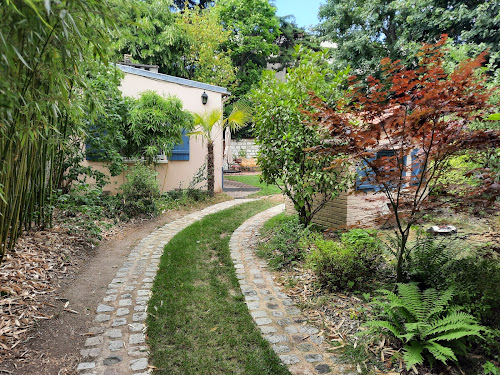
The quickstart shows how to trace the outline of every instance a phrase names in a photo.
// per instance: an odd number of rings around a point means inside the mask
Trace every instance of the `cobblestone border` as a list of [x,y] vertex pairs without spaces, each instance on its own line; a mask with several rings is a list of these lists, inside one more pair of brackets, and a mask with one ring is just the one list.
[[145,328],[146,310],[149,299],[154,278],[156,274],[164,246],[181,230],[208,215],[256,199],[239,199],[220,203],[187,215],[156,230],[139,242],[131,251],[126,260],[118,270],[115,277],[109,285],[102,303],[98,305],[96,310],[95,325],[89,330],[88,335],[81,353],[82,359],[77,368],[79,375],[122,375],[126,374],[143,375],[152,373],[148,367],[148,349],[145,339]]
[[308,324],[306,319],[290,298],[276,286],[264,260],[259,259],[255,254],[255,250],[260,229],[266,220],[284,211],[286,205],[282,204],[262,212],[244,222],[233,234],[230,240],[231,255],[234,263],[242,292],[251,315],[265,338],[269,342],[274,350],[293,375],[333,374],[348,375],[356,375],[355,369],[348,365],[339,363],[338,358],[327,351],[329,345],[324,342],[324,337],[320,334],[318,329]]

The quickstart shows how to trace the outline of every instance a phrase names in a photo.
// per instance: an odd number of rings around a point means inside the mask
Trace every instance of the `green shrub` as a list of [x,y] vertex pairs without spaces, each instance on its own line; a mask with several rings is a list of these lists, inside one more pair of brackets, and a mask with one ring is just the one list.
[[153,216],[157,215],[159,211],[155,201],[160,195],[159,185],[156,178],[157,173],[146,166],[138,163],[127,176],[127,180],[122,186],[124,205],[123,210],[128,217],[143,216],[141,215]]
[[201,201],[203,201],[209,197],[208,192],[203,190],[191,188],[190,188],[186,190],[186,194],[189,199],[196,202]]
[[69,233],[77,235],[92,245],[97,244],[101,238],[102,227],[106,224],[102,221],[106,218],[116,218],[120,209],[121,203],[119,199],[115,197],[102,195],[102,189],[93,187],[88,184],[74,184],[68,194],[61,194],[57,199],[56,205],[60,212],[57,218],[63,222]]
[[268,242],[264,244],[259,251],[259,255],[263,256],[269,260],[269,265],[275,269],[280,269],[294,264],[304,258],[304,244],[303,239],[311,236],[311,232],[300,223],[297,215],[293,216],[284,216],[274,221],[272,226],[268,228],[267,234],[270,238]]
[[454,293],[452,289],[441,292],[434,289],[419,290],[417,284],[398,284],[398,294],[385,290],[380,291],[385,295],[386,300],[374,300],[374,305],[382,311],[379,320],[369,321],[365,325],[369,327],[386,330],[395,337],[401,340],[403,344],[403,358],[406,363],[407,370],[418,364],[423,364],[426,358],[432,367],[437,360],[445,363],[449,360],[457,362],[457,354],[466,354],[467,348],[465,339],[471,336],[482,337],[480,332],[486,332],[485,328],[479,325],[476,319],[471,315],[461,311],[458,306],[450,305]]
[[363,283],[368,282],[373,279],[376,272],[380,267],[383,260],[381,255],[382,247],[381,241],[376,238],[373,231],[367,231],[359,229],[355,229],[342,235],[340,242],[316,238],[313,245],[313,249],[307,256],[307,263],[313,270],[317,276],[321,284],[329,290],[343,290],[357,288],[361,287]]

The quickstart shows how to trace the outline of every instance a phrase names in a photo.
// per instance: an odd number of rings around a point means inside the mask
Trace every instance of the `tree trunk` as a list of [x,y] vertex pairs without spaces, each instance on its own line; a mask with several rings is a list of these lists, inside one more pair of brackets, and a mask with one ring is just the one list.
[[214,196],[214,173],[215,175],[214,161],[213,142],[209,142],[208,144],[207,165],[207,175],[208,193],[210,197]]

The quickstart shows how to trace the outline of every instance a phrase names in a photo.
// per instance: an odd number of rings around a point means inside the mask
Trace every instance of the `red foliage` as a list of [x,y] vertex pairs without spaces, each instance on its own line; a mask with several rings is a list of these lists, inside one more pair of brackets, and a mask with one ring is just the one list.
[[[492,92],[485,88],[485,78],[478,69],[484,61],[486,52],[479,55],[476,59],[464,61],[453,73],[447,74],[443,67],[443,46],[446,41],[446,35],[436,44],[423,46],[419,54],[420,62],[416,70],[408,70],[397,61],[393,62],[387,58],[381,61],[381,79],[368,76],[367,85],[359,85],[354,76],[350,78],[351,90],[337,108],[329,108],[317,97],[312,94],[312,101],[317,112],[311,115],[330,131],[332,141],[329,147],[316,152],[343,155],[338,161],[349,159],[361,161],[367,172],[364,178],[372,185],[378,186],[388,197],[400,233],[404,244],[421,204],[432,190],[437,177],[445,170],[445,163],[449,157],[465,150],[479,150],[491,147],[500,147],[500,132],[484,130],[471,130],[470,125],[473,121],[483,119],[490,108],[487,101]],[[499,185],[485,172],[481,191],[498,193]],[[380,150],[390,150],[384,157],[375,158]],[[478,194],[471,190],[469,194]]]

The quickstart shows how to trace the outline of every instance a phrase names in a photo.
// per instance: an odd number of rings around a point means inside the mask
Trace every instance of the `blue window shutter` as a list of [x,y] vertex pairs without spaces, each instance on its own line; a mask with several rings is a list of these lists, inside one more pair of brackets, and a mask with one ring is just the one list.
[[418,185],[420,177],[418,177],[422,172],[422,163],[420,162],[415,163],[415,159],[417,154],[420,150],[419,149],[415,149],[411,151],[412,165],[411,178],[412,176],[411,182],[412,186],[414,186]]
[[[367,172],[364,167],[366,166],[366,162],[362,160],[363,168],[357,168],[357,176],[355,188],[356,190],[371,191],[379,191],[381,187],[373,185],[367,180],[361,181],[361,179],[365,177]],[[381,150],[377,152],[376,156],[369,159],[369,161],[382,158],[383,157],[387,157],[392,156],[395,154],[394,150]],[[407,162],[406,154],[402,159],[405,166]],[[369,170],[367,173],[372,174],[373,172]]]
[[172,155],[169,158],[169,160],[174,161],[189,161],[189,139],[190,137],[186,134],[188,133],[186,129],[184,129],[182,133],[182,143],[175,146],[172,151]]
[[[91,161],[107,161],[107,154],[105,149],[97,149],[89,142],[85,142],[85,156],[86,160]],[[108,135],[106,130],[101,130],[98,125],[92,125],[89,130],[94,137],[100,137]]]
[[[372,172],[366,170],[367,164],[363,159],[362,163],[362,167],[357,168],[357,176],[355,186],[355,190],[371,191],[376,189],[377,188],[368,181],[366,180],[361,181],[363,180],[361,179],[367,176],[367,172],[370,173]],[[373,157],[368,159],[371,161],[375,159],[375,157]]]

